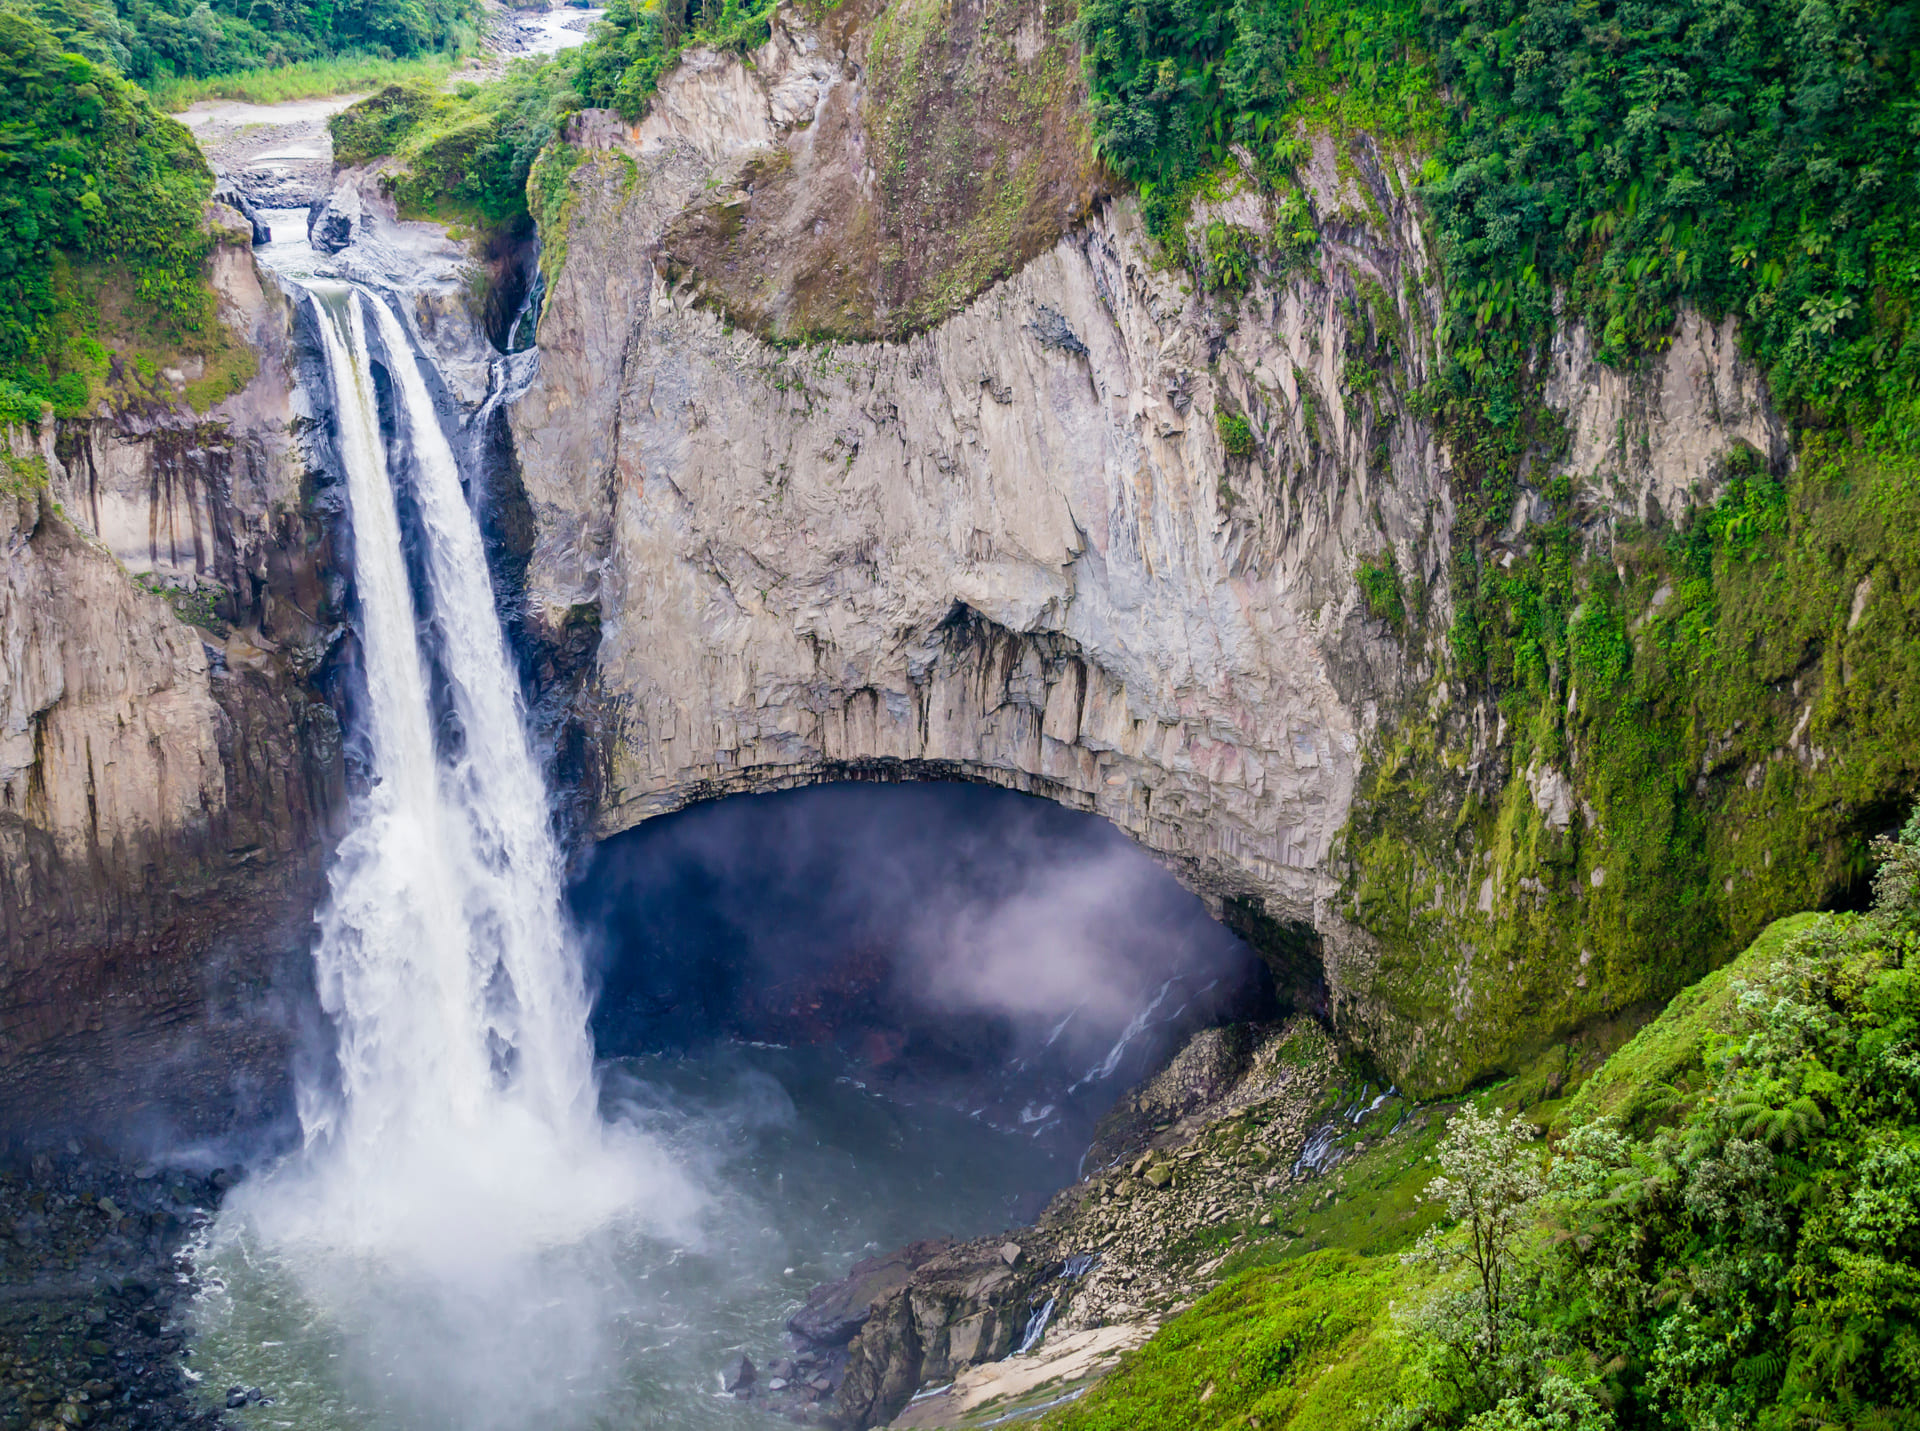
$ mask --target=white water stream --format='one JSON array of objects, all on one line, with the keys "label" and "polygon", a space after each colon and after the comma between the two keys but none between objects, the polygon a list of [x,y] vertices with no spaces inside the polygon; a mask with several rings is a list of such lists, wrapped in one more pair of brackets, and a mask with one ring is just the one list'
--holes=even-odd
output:
[{"label": "white water stream", "polygon": [[[480,534],[408,336],[386,305],[342,284],[314,283],[354,527],[373,783],[336,858],[315,957],[322,1001],[338,1028],[339,1087],[312,1081],[300,1091],[307,1155],[246,1202],[268,1232],[418,1259],[469,1258],[474,1234],[501,1248],[577,1237],[630,1205],[639,1193],[671,1192],[672,1172],[637,1139],[607,1130],[598,1117],[582,975],[561,906],[560,860],[492,592]],[[453,715],[436,739],[429,682],[372,373],[367,326],[373,324],[386,355],[424,551],[430,634]]]},{"label": "white water stream", "polygon": [[[438,1407],[425,1424],[511,1426],[551,1411],[553,1391],[527,1369],[532,1356],[577,1399],[604,1359],[594,1343],[620,1291],[601,1273],[594,1239],[687,1234],[698,1200],[689,1182],[646,1134],[600,1118],[581,969],[562,906],[561,866],[474,515],[408,336],[385,303],[343,283],[308,280],[333,388],[338,445],[351,507],[371,781],[336,857],[314,957],[322,1004],[337,1028],[337,1078],[307,1077],[299,1088],[303,1149],[229,1198],[208,1250],[273,1262],[351,1357],[372,1367],[356,1379],[403,1406]],[[370,330],[386,360],[401,468],[394,471],[382,430]],[[411,583],[395,487],[403,485],[415,512],[425,592]],[[437,729],[434,679],[445,684]]]},{"label": "white water stream", "polygon": [[[563,903],[562,866],[477,523],[421,361],[400,319],[382,298],[317,271],[298,212],[274,215],[277,241],[258,252],[311,303],[333,394],[333,428],[351,515],[369,781],[336,857],[315,950],[319,994],[337,1034],[334,1069],[299,1086],[303,1146],[234,1190],[200,1248],[195,1373],[217,1404],[230,1385],[264,1390],[238,1417],[274,1431],[739,1431],[763,1423],[758,1407],[721,1394],[717,1369],[743,1349],[765,1359],[784,1345],[782,1323],[808,1289],[859,1258],[935,1231],[970,1236],[1025,1220],[1024,1198],[1069,1176],[1065,1156],[947,1108],[894,1106],[835,1069],[827,1052],[732,1046],[694,1057],[634,1056],[595,1074],[581,961]],[[1168,981],[1087,1079],[1109,1077],[1175,985]],[[494,401],[517,389],[537,357],[501,358]],[[1028,1344],[1045,1334],[1052,1303],[1028,1324]]]}]

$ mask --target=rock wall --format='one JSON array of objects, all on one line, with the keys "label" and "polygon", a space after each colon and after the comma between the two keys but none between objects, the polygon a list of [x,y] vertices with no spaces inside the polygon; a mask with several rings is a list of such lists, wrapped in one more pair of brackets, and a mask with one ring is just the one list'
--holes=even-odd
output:
[{"label": "rock wall", "polygon": [[219,249],[213,273],[224,319],[255,347],[259,372],[246,389],[202,414],[183,404],[7,431],[7,488],[0,505],[0,1133],[82,1124],[126,1131],[204,1131],[236,1116],[252,1122],[277,1104],[286,1078],[289,999],[305,976],[306,939],[343,797],[339,726],[311,680],[333,636],[328,527],[310,503],[292,311],[277,290],[263,286],[245,245]]},{"label": "rock wall", "polygon": [[[537,534],[526,582],[534,617],[551,631],[597,630],[596,680],[584,704],[596,737],[601,830],[611,832],[700,798],[854,775],[991,780],[1100,813],[1131,833],[1249,931],[1322,931],[1330,1007],[1390,1067],[1406,1068],[1412,1043],[1443,1051],[1451,1080],[1499,1065],[1512,1033],[1459,1021],[1436,1028],[1382,985],[1377,946],[1336,908],[1334,856],[1363,754],[1383,718],[1462,722],[1484,752],[1500,745],[1497,711],[1452,700],[1439,676],[1453,526],[1448,456],[1410,398],[1431,375],[1438,297],[1431,253],[1410,188],[1415,157],[1318,134],[1301,180],[1319,236],[1308,252],[1266,264],[1244,291],[1209,292],[1160,260],[1128,199],[1056,215],[1054,241],[1011,277],[965,293],[954,315],[892,343],[768,341],[736,323],[791,337],[797,306],[742,281],[736,264],[753,245],[718,224],[713,207],[791,227],[781,196],[762,202],[756,176],[821,164],[819,145],[866,153],[886,115],[860,101],[872,52],[859,33],[816,31],[787,10],[753,62],[698,52],[665,81],[648,119],[631,126],[602,111],[578,116],[561,222],[552,227],[540,375],[510,415]],[[1690,320],[1659,366],[1631,380],[1596,373],[1577,330],[1555,350],[1557,385],[1581,463],[1631,420],[1636,450],[1612,478],[1623,505],[1710,496],[1714,455],[1737,435],[1774,449],[1781,438],[1726,330]],[[1270,233],[1273,205],[1247,182],[1209,199],[1198,216]],[[1354,573],[1389,556],[1410,610],[1397,622],[1371,616]],[[869,241],[858,203],[813,214],[814,254]],[[937,150],[966,116],[926,112],[916,142]],[[1268,941],[1282,961],[1311,957],[1312,940]],[[878,184],[873,168],[842,162],[835,183]]]}]

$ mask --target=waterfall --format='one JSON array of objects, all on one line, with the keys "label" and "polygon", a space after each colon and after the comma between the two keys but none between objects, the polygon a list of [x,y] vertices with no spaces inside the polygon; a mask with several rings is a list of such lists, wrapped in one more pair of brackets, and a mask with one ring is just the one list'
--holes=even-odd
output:
[{"label": "waterfall", "polygon": [[[304,1153],[255,1187],[243,1207],[270,1241],[465,1269],[480,1238],[491,1255],[567,1242],[632,1210],[644,1193],[654,1214],[688,1201],[676,1175],[636,1132],[600,1123],[587,1027],[588,998],[562,903],[561,857],[550,829],[547,789],[528,737],[513,663],[496,610],[480,531],[408,333],[385,303],[344,282],[307,282],[333,390],[336,430],[350,507],[366,690],[364,729],[371,779],[334,863],[314,956],[321,1002],[338,1030],[338,1083],[305,1080],[299,1091]],[[423,592],[411,582],[395,487],[408,496],[419,535]],[[389,377],[397,462],[390,460],[374,379],[376,338]],[[437,728],[434,680],[444,684]]]}]

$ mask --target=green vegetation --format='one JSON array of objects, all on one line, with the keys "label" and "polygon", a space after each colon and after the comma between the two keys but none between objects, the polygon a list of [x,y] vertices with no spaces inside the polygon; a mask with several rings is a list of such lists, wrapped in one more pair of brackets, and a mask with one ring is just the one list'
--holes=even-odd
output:
[{"label": "green vegetation", "polygon": [[[170,104],[182,105],[220,90],[198,92],[180,82],[276,71],[283,76],[268,88],[223,97],[295,97],[286,88],[326,73],[320,62],[349,60],[347,69],[457,53],[474,44],[474,0],[278,0],[271,5],[235,0],[10,0],[21,12],[39,19],[53,31],[61,47],[136,81]],[[338,93],[341,89],[301,88],[299,94]]]},{"label": "green vegetation", "polygon": [[481,228],[520,227],[529,222],[528,179],[536,159],[554,137],[561,116],[577,102],[566,86],[565,71],[549,63],[517,62],[500,80],[486,85],[460,84],[451,94],[424,80],[388,87],[330,119],[337,164],[361,164],[391,154],[400,164],[389,183],[404,217],[431,217]]},{"label": "green vegetation", "polygon": [[1084,0],[1080,17],[1096,134],[1107,158],[1139,187],[1150,229],[1173,245],[1195,193],[1244,144],[1267,182],[1306,160],[1306,137],[1320,128],[1355,129],[1435,147],[1424,191],[1437,230],[1449,304],[1440,334],[1446,368],[1426,400],[1448,418],[1477,499],[1463,526],[1503,523],[1525,460],[1542,437],[1532,356],[1553,325],[1556,290],[1594,326],[1604,361],[1621,362],[1663,345],[1682,303],[1740,315],[1778,396],[1805,421],[1843,421],[1883,442],[1911,445],[1920,385],[1920,331],[1912,326],[1920,285],[1919,138],[1920,22],[1901,0],[1577,5],[1551,0],[1365,0],[1336,6],[1324,0]]},{"label": "green vegetation", "polygon": [[1356,577],[1369,615],[1397,629],[1405,623],[1406,608],[1400,576],[1392,550],[1388,549],[1379,556],[1363,560],[1357,569]]},{"label": "green vegetation", "polygon": [[351,56],[295,63],[275,68],[206,77],[151,81],[147,87],[155,106],[174,113],[205,100],[229,100],[263,104],[376,90],[414,82],[442,86],[454,72],[455,59],[444,54],[414,59],[385,59],[375,56]]},{"label": "green vegetation", "polygon": [[1870,914],[1802,916],[1771,927],[1737,962],[1686,993],[1608,1059],[1576,1093],[1517,1118],[1492,1105],[1522,1092],[1510,1083],[1463,1106],[1410,1146],[1392,1138],[1347,1163],[1314,1204],[1351,1209],[1405,1201],[1400,1189],[1417,1177],[1435,1223],[1365,1247],[1353,1236],[1318,1251],[1297,1226],[1272,1245],[1282,1260],[1244,1270],[1167,1327],[1081,1402],[1048,1418],[1061,1431],[1200,1431],[1204,1428],[1466,1427],[1476,1431],[1913,1426],[1920,1391],[1920,1081],[1920,816],[1894,841],[1882,841]]},{"label": "green vegetation", "polygon": [[[1914,627],[1903,593],[1920,580],[1913,516],[1920,507],[1920,145],[1920,15],[1897,0],[1677,0],[1658,6],[1530,0],[1359,0],[1336,9],[1316,0],[1084,0],[1080,15],[1096,136],[1110,162],[1138,186],[1150,230],[1203,286],[1230,295],[1273,255],[1242,265],[1206,206],[1254,183],[1275,212],[1309,163],[1333,162],[1343,210],[1320,221],[1374,222],[1383,196],[1359,181],[1350,134],[1361,128],[1416,158],[1445,293],[1434,370],[1410,407],[1437,422],[1453,460],[1452,624],[1432,689],[1384,721],[1347,829],[1348,915],[1383,941],[1378,986],[1408,1018],[1377,1050],[1422,1087],[1448,1087],[1524,1056],[1589,1018],[1665,997],[1739,948],[1762,924],[1856,877],[1867,832],[1920,785]],[[1800,459],[1791,473],[1744,447],[1725,454],[1712,506],[1648,512],[1645,526],[1606,510],[1605,471],[1544,479],[1567,455],[1567,434],[1543,400],[1544,352],[1557,323],[1584,318],[1606,363],[1632,366],[1662,352],[1684,307],[1739,319],[1742,341],[1792,422]],[[1436,730],[1433,717],[1464,699],[1500,717],[1504,789],[1470,786],[1467,726]],[[1425,592],[1402,593],[1378,558],[1356,572],[1365,610],[1424,640]],[[1342,386],[1350,412],[1380,402],[1373,365],[1348,361]],[[1473,998],[1459,1004],[1450,950],[1474,948]],[[1459,1028],[1452,1041],[1417,1036],[1420,1025]],[[1317,443],[1321,416],[1304,400],[1302,418]]]},{"label": "green vegetation", "polygon": [[[1920,943],[1920,819],[1897,842],[1881,841],[1876,904],[1869,916],[1823,916],[1750,951],[1731,971],[1732,1005],[1701,1042],[1698,1061],[1646,1056],[1684,1039],[1637,1040],[1617,1054],[1615,1085],[1631,1080],[1647,1131],[1635,1135],[1610,1120],[1575,1123],[1543,1167],[1534,1243],[1508,1250],[1509,1298],[1499,1310],[1467,1291],[1478,1315],[1498,1318],[1497,1348],[1483,1346],[1460,1411],[1498,1419],[1481,1425],[1546,1425],[1553,1404],[1578,1405],[1583,1423],[1660,1427],[1913,1425],[1920,1386],[1920,1101],[1916,1101],[1915,1037],[1920,1031],[1920,983],[1908,963]],[[1416,1346],[1437,1384],[1464,1386],[1470,1379],[1452,1347]],[[1431,1405],[1420,1408],[1424,1424],[1460,1424]],[[1697,1021],[1698,1003],[1661,1020]]]},{"label": "green vegetation", "polygon": [[46,488],[49,481],[49,474],[45,458],[37,454],[25,457],[19,456],[4,448],[0,448],[0,494],[21,499]]},{"label": "green vegetation", "polygon": [[151,108],[139,91],[93,61],[61,52],[47,28],[14,12],[0,10],[0,225],[0,421],[36,420],[47,403],[63,414],[81,411],[110,371],[110,355],[100,336],[96,289],[124,290],[149,334],[158,344],[206,351],[222,344],[202,273],[213,240],[201,217],[213,179],[188,131]]},{"label": "green vegetation", "polygon": [[[213,178],[190,134],[156,108],[130,80],[148,81],[177,103],[217,92],[267,99],[332,90],[395,71],[395,58],[445,53],[470,37],[468,0],[365,0],[351,5],[290,4],[268,7],[159,0],[90,5],[81,0],[5,0],[0,15],[0,421],[36,421],[48,406],[65,417],[88,411],[108,392],[125,401],[184,402],[202,409],[241,387],[253,371],[253,356],[220,326],[205,271],[219,236],[204,217]],[[495,188],[491,154],[469,166],[483,171],[481,211]],[[424,170],[436,184],[457,162],[438,150]],[[443,61],[413,72],[439,76]],[[246,81],[209,78],[253,71]],[[511,86],[496,108],[517,102]]]},{"label": "green vegetation", "polygon": [[1187,246],[1179,237],[1194,199],[1214,172],[1232,164],[1230,145],[1241,144],[1253,158],[1260,182],[1281,186],[1309,153],[1308,133],[1327,130],[1365,130],[1390,141],[1429,136],[1437,116],[1432,71],[1422,48],[1419,6],[1408,0],[1371,0],[1357,4],[1315,0],[1082,0],[1079,21],[1096,135],[1104,157],[1138,187],[1150,231],[1179,252]]},{"label": "green vegetation", "polygon": [[218,585],[202,580],[193,591],[173,584],[153,574],[135,574],[133,583],[141,589],[166,601],[178,619],[186,624],[207,630],[224,639],[230,632],[230,627],[218,617],[218,605],[225,594]]},{"label": "green vegetation", "polygon": [[1365,1425],[1367,1411],[1387,1409],[1395,1371],[1382,1338],[1391,1325],[1389,1306],[1402,1281],[1397,1263],[1327,1251],[1234,1278],[1168,1325],[1081,1402],[1045,1422],[1064,1431],[1185,1431],[1205,1427]]},{"label": "green vegetation", "polygon": [[1248,457],[1255,451],[1255,441],[1246,417],[1219,407],[1216,411],[1216,427],[1224,450],[1230,457]]},{"label": "green vegetation", "polygon": [[610,0],[601,26],[576,58],[578,91],[585,103],[616,109],[631,121],[642,114],[661,77],[674,68],[683,50],[695,43],[742,52],[765,43],[770,34],[769,21],[778,0]]},{"label": "green vegetation", "polygon": [[[1554,0],[1443,0],[1435,6],[1431,45],[1457,103],[1427,195],[1441,239],[1450,302],[1444,338],[1453,366],[1443,385],[1444,398],[1515,445],[1534,347],[1550,326],[1557,288],[1600,336],[1602,359],[1616,362],[1663,345],[1681,303],[1742,315],[1746,337],[1770,377],[1775,397],[1804,421],[1845,421],[1879,441],[1912,446],[1920,353],[1913,308],[1920,289],[1915,90],[1920,81],[1920,20],[1902,0],[1759,0],[1581,7]],[[1504,484],[1495,483],[1484,516],[1503,521]]]}]

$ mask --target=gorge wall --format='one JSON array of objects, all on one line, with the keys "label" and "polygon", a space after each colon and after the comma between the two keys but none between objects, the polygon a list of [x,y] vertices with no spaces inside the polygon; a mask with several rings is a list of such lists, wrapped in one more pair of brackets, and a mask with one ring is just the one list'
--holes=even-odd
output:
[{"label": "gorge wall", "polygon": [[[1667,346],[1630,371],[1600,365],[1585,329],[1564,323],[1541,362],[1553,425],[1497,531],[1469,529],[1460,495],[1472,485],[1425,398],[1439,365],[1437,249],[1416,190],[1424,155],[1356,133],[1308,132],[1292,186],[1228,167],[1195,201],[1189,233],[1245,243],[1245,270],[1227,278],[1170,262],[1092,149],[1066,15],[1043,4],[854,0],[828,11],[784,7],[750,56],[689,49],[638,122],[587,109],[539,159],[529,189],[542,240],[538,372],[504,412],[479,292],[490,261],[431,224],[400,222],[378,166],[341,171],[315,219],[339,272],[394,290],[453,407],[502,458],[487,518],[497,578],[563,778],[600,835],[705,798],[847,777],[987,780],[1102,814],[1158,855],[1269,957],[1283,986],[1405,1087],[1457,1088],[1586,1023],[1652,1007],[1780,914],[1830,897],[1860,875],[1864,836],[1892,821],[1920,787],[1920,608],[1911,496],[1869,465],[1807,464],[1741,352],[1735,323],[1683,311]],[[334,693],[348,587],[297,315],[233,241],[214,262],[226,320],[258,358],[245,390],[197,413],[171,374],[151,399],[8,436],[0,714],[0,1124],[224,1109],[279,1084],[287,1034],[274,991],[300,979],[345,787]],[[1546,661],[1537,691],[1494,690],[1454,640],[1466,614],[1515,624],[1541,580],[1560,582],[1567,625],[1612,641],[1612,674]],[[1765,557],[1700,563],[1687,534],[1764,475],[1786,494]]]},{"label": "gorge wall", "polygon": [[255,350],[257,373],[244,389],[200,412],[182,395],[199,372],[163,371],[161,399],[7,433],[6,482],[0,492],[0,667],[0,1130],[87,1125],[138,1134],[199,1133],[274,1111],[286,1080],[290,998],[306,980],[309,929],[344,799],[339,725],[314,683],[333,636],[339,592],[326,514],[311,490],[308,422],[289,303],[258,274],[244,242],[217,249],[212,274],[224,321]]},{"label": "gorge wall", "polygon": [[[511,418],[536,533],[527,598],[546,629],[597,632],[597,658],[585,703],[598,754],[600,828],[608,833],[697,799],[857,774],[990,780],[1101,813],[1156,852],[1270,951],[1286,983],[1307,992],[1322,978],[1303,928],[1319,932],[1330,1012],[1395,1078],[1450,1085],[1485,1073],[1547,1035],[1676,984],[1657,958],[1603,988],[1574,944],[1499,974],[1527,1010],[1491,997],[1464,938],[1382,940],[1350,896],[1357,865],[1343,836],[1368,763],[1415,727],[1496,805],[1507,788],[1540,789],[1547,821],[1572,797],[1565,775],[1509,773],[1514,735],[1498,706],[1446,682],[1454,531],[1451,458],[1416,400],[1433,367],[1438,278],[1412,187],[1419,160],[1356,136],[1316,135],[1301,179],[1317,236],[1289,250],[1279,204],[1248,179],[1203,195],[1194,223],[1232,222],[1275,252],[1242,291],[1208,291],[1145,238],[1131,198],[1105,198],[1043,7],[933,15],[908,2],[879,21],[778,14],[770,43],[749,58],[692,52],[636,125],[594,110],[572,121],[548,218],[541,372]],[[1577,473],[1601,520],[1670,522],[1714,498],[1728,452],[1747,448],[1784,470],[1788,442],[1728,324],[1687,315],[1664,357],[1633,375],[1599,368],[1580,329],[1562,334],[1549,396],[1573,435],[1556,473]],[[982,137],[973,108],[1054,78],[1029,139]],[[1425,898],[1493,922],[1470,835]],[[948,214],[966,186],[1006,210],[999,276]],[[1405,601],[1397,620],[1373,612],[1355,578],[1363,562],[1392,572]],[[1049,186],[1021,179],[1047,135]],[[1529,546],[1525,500],[1504,545]],[[902,61],[899,33],[931,30]]]}]

